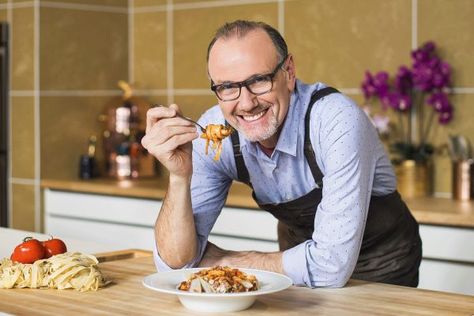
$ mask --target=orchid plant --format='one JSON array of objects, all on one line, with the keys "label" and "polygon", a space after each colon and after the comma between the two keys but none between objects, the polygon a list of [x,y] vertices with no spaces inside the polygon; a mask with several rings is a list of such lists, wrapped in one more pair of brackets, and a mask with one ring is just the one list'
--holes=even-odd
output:
[{"label": "orchid plant", "polygon": [[[412,159],[418,161],[423,161],[428,159],[434,151],[434,147],[428,142],[433,121],[436,116],[439,124],[444,125],[450,122],[453,117],[453,107],[449,100],[449,94],[451,83],[451,66],[437,55],[435,42],[427,42],[419,48],[411,52],[412,62],[411,68],[404,66],[400,66],[395,76],[391,78],[387,72],[383,71],[373,74],[367,71],[361,86],[366,101],[369,105],[374,99],[380,102],[383,110],[392,109],[397,113],[398,119],[396,141],[389,146],[398,155],[397,160]],[[373,121],[380,132],[388,132],[388,117],[379,115],[374,117]],[[416,128],[416,133],[413,133],[413,128]],[[416,117],[417,124],[413,124]],[[428,115],[425,111],[431,111]]]}]

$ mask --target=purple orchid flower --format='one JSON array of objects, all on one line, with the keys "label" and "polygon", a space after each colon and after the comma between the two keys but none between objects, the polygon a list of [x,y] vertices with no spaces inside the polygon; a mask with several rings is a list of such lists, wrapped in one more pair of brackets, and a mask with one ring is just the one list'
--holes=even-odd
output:
[{"label": "purple orchid flower", "polygon": [[453,108],[452,107],[451,103],[449,102],[448,95],[443,92],[439,91],[440,92],[435,92],[428,97],[427,102],[428,104],[432,105],[432,106],[435,111],[440,113],[445,112],[449,109]]},{"label": "purple orchid flower", "polygon": [[368,71],[366,71],[366,78],[362,85],[362,89],[364,93],[366,100],[372,97],[377,97],[382,98],[388,92],[389,88],[388,80],[389,76],[387,72],[379,72],[374,76]]},{"label": "purple orchid flower", "polygon": [[389,102],[389,106],[395,110],[400,112],[404,112],[408,111],[411,107],[412,105],[412,101],[410,96],[409,95],[405,95],[397,92],[391,92],[393,93],[389,93],[388,98]]},{"label": "purple orchid flower", "polygon": [[399,69],[395,79],[395,86],[399,93],[403,94],[404,95],[408,95],[410,94],[412,89],[413,89],[413,82],[412,73],[410,69],[405,66],[401,66]]}]

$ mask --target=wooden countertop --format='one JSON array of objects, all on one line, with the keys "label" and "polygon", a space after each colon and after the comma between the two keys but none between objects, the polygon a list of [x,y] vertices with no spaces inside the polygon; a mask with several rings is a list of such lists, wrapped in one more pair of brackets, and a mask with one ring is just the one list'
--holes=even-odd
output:
[{"label": "wooden countertop", "polygon": [[[0,289],[0,311],[17,315],[164,315],[203,315],[185,309],[174,295],[164,294],[147,289],[141,283],[144,277],[156,272],[151,253],[138,252],[136,256],[113,253],[109,256],[105,254],[98,255],[101,259],[99,266],[102,271],[114,283],[96,292],[81,292],[70,290]],[[260,296],[252,307],[247,310],[225,315],[274,315],[397,315],[472,315],[474,308],[474,301],[472,296],[424,290],[384,284],[351,280],[344,288],[334,289],[312,289],[293,286],[281,292]]]},{"label": "wooden countertop", "polygon": [[[46,179],[41,181],[42,188],[46,188],[58,190],[89,193],[110,195],[152,199],[162,199],[165,195],[168,182],[167,178],[165,176],[151,179],[127,180],[122,181],[107,179],[81,180],[60,180]],[[474,228],[474,201],[463,202],[445,198],[426,197],[424,198],[406,199],[406,203],[419,223],[424,224],[448,226],[470,228]],[[251,196],[251,191],[247,186],[240,183],[234,183],[231,188],[225,205],[229,206],[247,208],[259,208],[253,200]]]}]

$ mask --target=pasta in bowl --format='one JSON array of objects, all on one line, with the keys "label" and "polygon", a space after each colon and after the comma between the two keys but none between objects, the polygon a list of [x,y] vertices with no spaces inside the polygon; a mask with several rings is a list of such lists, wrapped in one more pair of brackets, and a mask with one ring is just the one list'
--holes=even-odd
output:
[{"label": "pasta in bowl", "polygon": [[[201,312],[230,312],[242,310],[249,308],[256,300],[259,296],[277,292],[284,290],[292,285],[291,279],[286,276],[281,274],[262,270],[238,268],[239,271],[246,274],[250,281],[253,275],[257,284],[257,288],[253,290],[238,292],[208,292],[201,290],[201,292],[196,292],[179,289],[183,282],[189,281],[194,274],[214,268],[202,268],[184,269],[155,273],[144,278],[143,285],[149,289],[163,293],[177,295],[181,303],[188,309]],[[201,272],[202,275],[208,272]],[[238,280],[233,282],[240,283]],[[226,267],[232,269],[232,267]]]},{"label": "pasta in bowl", "polygon": [[190,275],[187,280],[180,283],[177,289],[184,291],[200,293],[237,293],[254,291],[258,290],[258,280],[254,275],[246,273],[236,268],[216,266],[208,269],[204,269]]}]

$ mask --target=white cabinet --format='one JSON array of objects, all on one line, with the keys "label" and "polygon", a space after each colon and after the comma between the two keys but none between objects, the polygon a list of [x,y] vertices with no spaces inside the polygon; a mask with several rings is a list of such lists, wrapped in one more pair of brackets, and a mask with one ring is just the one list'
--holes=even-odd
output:
[{"label": "white cabinet", "polygon": [[446,227],[442,226],[420,225],[420,233],[423,244],[423,258],[420,269],[420,277],[419,288],[467,294],[474,295],[474,230],[467,228]]},{"label": "white cabinet", "polygon": [[210,236],[208,240],[225,249],[234,250],[278,251],[277,232],[277,220],[269,213],[261,210],[240,208],[224,207],[214,226]]},{"label": "white cabinet", "polygon": [[45,189],[44,193],[45,211],[45,233],[68,238],[72,238],[85,241],[98,242],[111,245],[115,249],[136,248],[149,250],[153,249],[154,240],[153,227],[161,205],[161,201],[99,195],[60,191]]},{"label": "white cabinet", "polygon": [[[121,248],[135,248],[152,250],[154,246],[154,236],[153,227],[162,204],[162,201],[147,199],[110,196],[45,189],[44,193],[45,209],[45,233],[70,238],[112,245],[114,249]],[[276,220],[269,213],[258,210],[231,208],[225,207],[219,217],[210,235],[209,240],[219,246],[231,250],[243,250],[278,251],[276,227]]]}]

